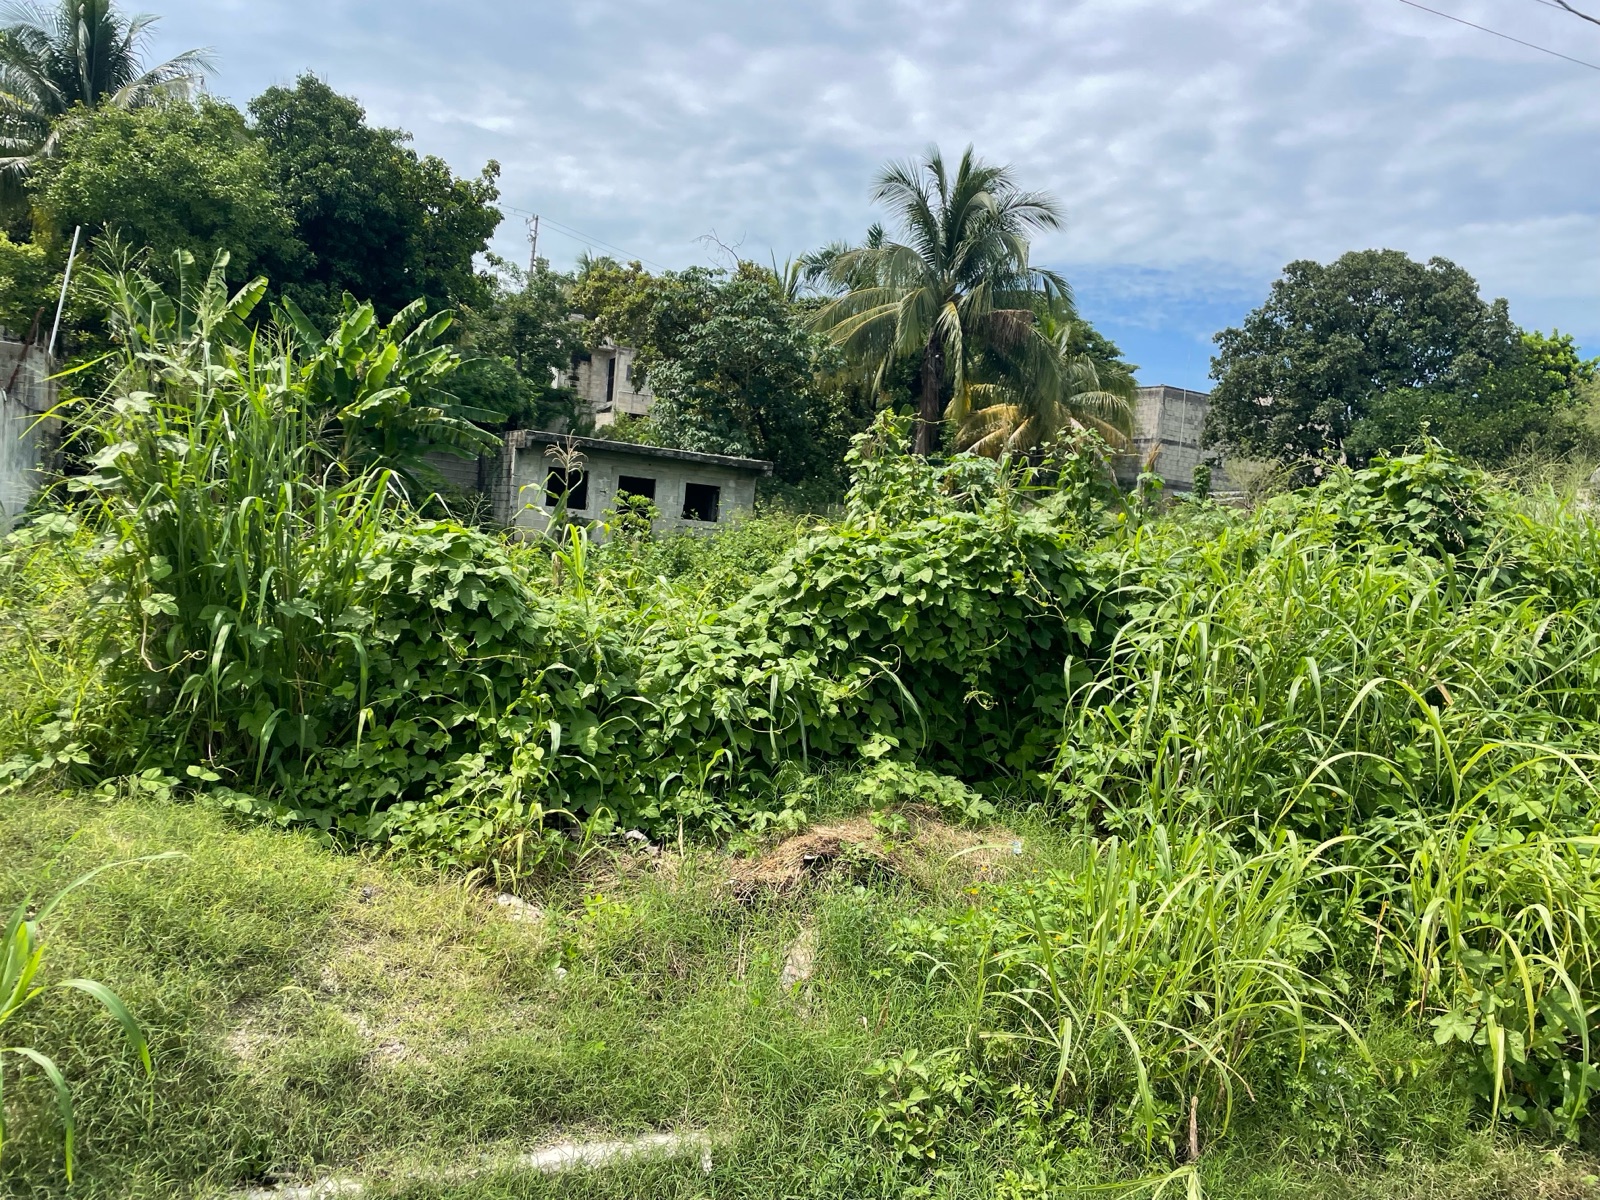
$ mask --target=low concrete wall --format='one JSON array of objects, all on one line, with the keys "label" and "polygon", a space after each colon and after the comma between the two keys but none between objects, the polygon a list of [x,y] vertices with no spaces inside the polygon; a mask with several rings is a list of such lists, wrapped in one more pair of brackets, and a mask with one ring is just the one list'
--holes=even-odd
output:
[{"label": "low concrete wall", "polygon": [[46,467],[53,455],[58,435],[58,420],[40,416],[52,409],[57,399],[57,385],[49,379],[47,356],[41,347],[0,336],[0,528],[9,529],[47,478]]},{"label": "low concrete wall", "polygon": [[56,437],[56,422],[52,419],[40,420],[39,415],[0,393],[0,529],[9,529],[47,479],[45,466],[54,448]]},{"label": "low concrete wall", "polygon": [[424,456],[424,462],[438,472],[447,485],[466,491],[486,490],[487,482],[486,475],[493,470],[493,460],[480,456],[465,458],[442,451],[432,451]]}]

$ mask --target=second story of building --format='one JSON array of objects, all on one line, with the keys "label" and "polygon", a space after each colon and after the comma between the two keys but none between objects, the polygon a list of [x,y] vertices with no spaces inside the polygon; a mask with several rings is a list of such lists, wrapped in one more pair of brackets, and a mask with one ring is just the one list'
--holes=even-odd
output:
[{"label": "second story of building", "polygon": [[1219,452],[1204,445],[1204,428],[1210,401],[1210,394],[1168,385],[1139,387],[1134,407],[1134,434],[1131,452],[1120,457],[1117,474],[1126,485],[1143,469],[1150,469],[1163,478],[1170,489],[1184,492],[1192,488],[1195,468],[1204,462],[1212,468],[1212,489],[1219,492],[1233,488]]},{"label": "second story of building", "polygon": [[637,350],[632,347],[617,346],[608,339],[597,348],[575,355],[566,373],[556,372],[555,385],[572,389],[587,407],[596,427],[614,424],[620,414],[644,416],[655,400],[646,383],[635,380],[634,372]]}]

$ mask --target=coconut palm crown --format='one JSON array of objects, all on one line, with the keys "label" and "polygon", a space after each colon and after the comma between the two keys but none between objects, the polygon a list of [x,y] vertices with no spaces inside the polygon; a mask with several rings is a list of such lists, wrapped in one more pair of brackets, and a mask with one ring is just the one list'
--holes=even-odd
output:
[{"label": "coconut palm crown", "polygon": [[1008,361],[1006,354],[990,354],[981,375],[992,382],[975,382],[955,394],[945,414],[954,423],[956,448],[992,457],[1032,451],[1074,430],[1092,431],[1120,451],[1131,446],[1136,380],[1122,364],[1098,361],[1083,348],[1084,324],[1070,311],[1046,311],[1038,317],[1038,332],[1051,348],[1043,358],[1030,353],[1020,361]]},{"label": "coconut palm crown", "polygon": [[919,161],[890,164],[875,181],[873,200],[888,205],[896,216],[902,240],[876,239],[854,250],[828,249],[824,275],[841,293],[820,308],[813,321],[856,361],[872,370],[877,387],[898,358],[922,356],[915,447],[924,456],[936,448],[948,394],[957,408],[970,407],[976,357],[984,346],[994,347],[1047,387],[1060,355],[1038,326],[1037,308],[1070,309],[1070,288],[1061,276],[1029,263],[1029,234],[1062,226],[1063,218],[1057,202],[1047,194],[1021,191],[1008,167],[987,164],[968,147],[952,175],[936,146]]},{"label": "coconut palm crown", "polygon": [[78,104],[90,108],[108,104],[134,108],[168,95],[185,95],[210,71],[210,57],[205,50],[191,50],[149,67],[143,56],[156,17],[141,14],[123,15],[110,0],[61,0],[52,6],[15,3],[0,8],[0,164],[0,170],[14,185],[40,156],[53,152],[55,122]]}]

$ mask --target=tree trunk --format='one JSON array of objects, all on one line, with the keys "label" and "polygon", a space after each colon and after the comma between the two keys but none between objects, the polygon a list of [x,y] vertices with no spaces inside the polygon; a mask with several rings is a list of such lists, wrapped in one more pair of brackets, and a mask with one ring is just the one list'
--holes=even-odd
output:
[{"label": "tree trunk", "polygon": [[914,453],[925,458],[937,450],[943,414],[942,396],[945,361],[942,340],[936,333],[930,340],[924,352],[918,419],[915,429]]}]

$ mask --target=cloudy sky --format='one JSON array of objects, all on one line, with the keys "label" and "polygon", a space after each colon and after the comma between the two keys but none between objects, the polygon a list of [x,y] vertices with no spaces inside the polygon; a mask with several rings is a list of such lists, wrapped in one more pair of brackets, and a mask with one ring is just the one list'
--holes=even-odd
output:
[{"label": "cloudy sky", "polygon": [[[984,156],[1013,163],[1024,185],[1053,190],[1068,208],[1068,229],[1037,244],[1036,258],[1067,273],[1085,313],[1142,365],[1141,380],[1205,387],[1212,334],[1258,304],[1284,262],[1380,245],[1460,261],[1528,327],[1567,329],[1600,355],[1600,31],[1542,0],[1425,0],[1429,7],[1596,65],[1577,65],[1392,0],[576,0],[141,0],[162,15],[155,50],[211,46],[219,63],[212,90],[240,102],[307,69],[362,100],[374,120],[414,131],[417,146],[467,173],[498,159],[506,218],[495,249],[525,258],[524,212],[545,217],[539,249],[560,267],[587,248],[673,268],[716,259],[712,236],[749,258],[782,260],[828,240],[858,237],[875,215],[866,196],[876,168],[936,141],[953,155],[970,141]],[[1572,1],[1599,14],[1600,0]]]}]

